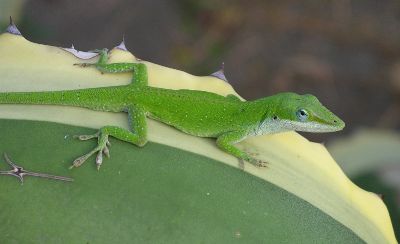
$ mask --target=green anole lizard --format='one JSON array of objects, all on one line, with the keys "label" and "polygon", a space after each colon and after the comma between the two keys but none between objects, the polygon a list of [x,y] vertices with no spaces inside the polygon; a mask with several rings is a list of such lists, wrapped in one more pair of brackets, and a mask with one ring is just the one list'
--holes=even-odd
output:
[{"label": "green anole lizard", "polygon": [[108,49],[99,50],[100,57],[97,63],[85,63],[77,64],[83,67],[93,66],[103,73],[133,72],[132,82],[128,85],[74,90],[31,92],[8,92],[0,93],[0,104],[34,104],[59,105],[81,107],[93,110],[113,112],[127,112],[130,130],[115,126],[109,125],[101,127],[95,135],[81,135],[76,137],[82,140],[97,138],[99,144],[88,153],[74,160],[71,168],[80,166],[92,155],[97,154],[96,161],[98,170],[103,162],[103,154],[109,157],[109,136],[128,142],[140,147],[144,146],[147,141],[147,135],[146,116],[174,127],[193,136],[216,138],[216,143],[219,148],[239,159],[247,161],[257,166],[265,167],[267,163],[257,159],[236,147],[235,143],[239,142],[247,137],[293,130],[309,132],[331,132],[343,129],[345,125],[343,121],[322,105],[314,95],[300,95],[293,93],[282,93],[252,101],[243,101],[234,95],[223,96],[209,92],[192,90],[175,90],[150,87],[147,83],[147,72],[145,64],[139,63],[108,63]]}]

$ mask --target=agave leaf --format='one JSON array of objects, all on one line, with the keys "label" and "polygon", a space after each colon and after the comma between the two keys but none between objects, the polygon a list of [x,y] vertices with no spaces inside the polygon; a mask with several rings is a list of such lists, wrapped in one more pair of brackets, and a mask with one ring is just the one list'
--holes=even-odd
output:
[{"label": "agave leaf", "polygon": [[[358,237],[369,243],[396,243],[390,219],[385,205],[376,194],[364,191],[350,181],[322,145],[310,142],[295,132],[251,138],[241,143],[241,147],[271,163],[269,169],[259,169],[247,164],[241,165],[237,159],[219,150],[213,140],[189,136],[161,123],[149,120],[149,140],[153,143],[141,150],[125,143],[119,143],[111,149],[112,159],[105,163],[99,175],[94,172],[85,174],[91,167],[83,167],[72,172],[76,182],[64,188],[65,194],[59,188],[59,184],[49,183],[25,184],[23,189],[3,184],[0,199],[9,210],[0,215],[8,223],[16,224],[22,221],[29,199],[17,204],[12,196],[7,200],[8,195],[33,193],[47,197],[51,191],[56,198],[67,199],[69,193],[88,202],[74,198],[63,203],[60,210],[50,200],[41,202],[37,198],[32,209],[38,209],[40,204],[45,204],[45,210],[60,211],[57,215],[62,221],[66,231],[71,225],[97,227],[101,233],[106,225],[90,222],[96,214],[93,209],[113,212],[120,207],[134,216],[135,223],[132,229],[142,230],[140,226],[163,228],[163,234],[176,231],[174,225],[190,227],[192,232],[178,228],[183,236],[203,237],[206,242],[218,234],[225,222],[233,221],[239,226],[246,226],[248,235],[256,235],[253,240],[266,240],[281,225],[287,235],[298,234],[295,225],[306,225],[303,241],[309,237],[320,242],[329,238],[329,229],[335,229],[331,237],[345,242],[356,241]],[[63,49],[32,43],[22,37],[5,33],[0,36],[0,59],[1,91],[30,91],[72,89],[127,84],[131,78],[131,74],[101,74],[93,69],[83,69],[71,64],[84,62]],[[3,145],[22,145],[11,150],[32,168],[47,172],[52,168],[58,175],[66,171],[54,166],[54,161],[67,160],[62,164],[65,168],[73,158],[69,153],[72,147],[82,143],[66,143],[61,147],[49,147],[57,144],[52,136],[60,129],[41,130],[46,124],[30,127],[33,131],[22,133],[18,122],[2,124],[3,130],[15,132],[16,137],[33,136],[26,138],[13,138],[12,134],[4,132]],[[0,118],[11,119],[48,121],[91,128],[98,128],[103,125],[110,124],[127,127],[126,115],[91,111],[79,108],[48,106],[0,105]],[[237,93],[224,81],[212,76],[200,77],[151,63],[142,61],[148,65],[150,85],[172,89],[194,89],[210,91],[224,95]],[[241,215],[222,220],[217,218],[207,224],[212,228],[196,230],[203,215],[192,213],[199,209],[208,209],[207,216],[214,217],[222,210],[252,211],[251,218],[244,221]],[[146,196],[143,192],[155,190],[152,180],[162,179],[164,171],[169,172],[167,180],[161,181],[166,192],[157,197],[148,197],[160,204],[155,206],[146,201],[136,204],[134,195],[141,191],[138,198]],[[199,194],[201,184],[223,196],[208,206],[203,200],[201,205],[195,204],[198,199],[191,194],[192,190]],[[160,205],[164,201],[181,214],[169,216],[169,227],[153,224],[159,220],[155,217],[166,218],[164,210]],[[132,54],[120,49],[112,49],[111,62],[124,61],[139,62]],[[135,170],[131,165],[136,155],[142,153],[140,165],[149,165],[142,177],[136,174],[134,179],[129,174]],[[281,224],[279,216],[303,212],[308,215],[306,221],[299,223],[295,218],[285,219]],[[330,216],[334,221],[329,222],[329,228],[316,230],[318,226],[312,219],[323,219],[322,215]],[[281,195],[274,206],[268,200],[268,195],[275,191],[285,195]],[[275,207],[280,214],[272,218],[256,219],[257,215],[273,212]],[[121,227],[132,223],[122,217],[124,213],[118,212],[117,226]],[[185,166],[185,162],[192,166],[174,174],[167,170],[170,165],[174,170]],[[40,224],[45,220],[35,214],[35,221],[25,222],[25,231],[30,223]],[[244,188],[235,192],[239,186],[230,182],[230,176],[243,183]],[[114,192],[115,196],[104,197],[98,184],[104,181],[109,183],[101,184],[107,194]],[[65,217],[66,211],[71,205],[83,207],[74,210],[69,217]],[[51,158],[53,164],[46,166],[28,161],[40,162],[43,158],[48,165]],[[77,233],[90,241],[95,239],[91,234]],[[307,211],[300,198],[316,209]],[[351,238],[338,224],[355,233]],[[72,238],[72,233],[61,233],[66,238]],[[233,228],[231,232],[240,237],[240,227],[237,232]],[[246,208],[242,201],[251,196]],[[186,185],[187,174],[194,179]],[[218,205],[230,201],[235,203],[228,206]],[[48,149],[42,148],[39,144],[42,140]],[[42,138],[33,132],[46,133]],[[13,219],[16,212],[21,214],[17,220]],[[143,235],[138,237],[150,240],[150,236]],[[316,232],[322,232],[322,236],[312,236]],[[158,214],[147,219],[152,211]],[[106,215],[101,218],[105,221],[111,217]],[[34,153],[31,159],[25,152]],[[233,168],[242,168],[247,174]],[[214,171],[224,171],[221,176]],[[276,227],[263,229],[264,225]],[[220,179],[224,184],[216,186]],[[80,216],[85,219],[74,222]],[[65,126],[66,131],[75,129]],[[250,202],[260,200],[253,206]],[[21,142],[34,143],[28,146]],[[197,157],[193,155],[201,155],[209,158]],[[117,167],[121,167],[121,177]],[[208,167],[203,172],[200,167]],[[186,153],[191,156],[178,156]],[[135,235],[146,232],[137,231]],[[183,237],[182,242],[190,240]],[[140,185],[138,178],[144,181]],[[115,198],[121,201],[117,205]],[[127,204],[132,208],[123,208]],[[172,161],[178,165],[171,166]],[[90,148],[85,147],[82,153]]]},{"label": "agave leaf", "polygon": [[350,136],[341,138],[331,142],[327,146],[329,150],[338,162],[345,173],[358,185],[367,189],[381,194],[390,213],[396,236],[400,237],[400,150],[400,135],[397,131],[391,130],[376,129],[370,128],[364,128],[357,131]]}]

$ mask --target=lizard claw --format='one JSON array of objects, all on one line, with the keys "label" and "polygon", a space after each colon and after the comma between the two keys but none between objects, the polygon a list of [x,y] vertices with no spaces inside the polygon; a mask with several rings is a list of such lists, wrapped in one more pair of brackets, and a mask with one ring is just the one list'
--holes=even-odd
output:
[{"label": "lizard claw", "polygon": [[108,158],[110,158],[110,153],[108,148],[107,145],[108,139],[106,143],[106,144],[103,149],[98,151],[96,158],[96,164],[97,170],[99,170],[102,164],[103,160],[103,154]]},{"label": "lizard claw", "polygon": [[96,160],[96,164],[97,170],[99,170],[103,160],[103,151],[100,150],[97,155]]},{"label": "lizard claw", "polygon": [[87,155],[84,155],[74,160],[72,164],[69,168],[69,169],[73,169],[72,168],[81,166],[86,160],[88,158]]},{"label": "lizard claw", "polygon": [[105,147],[104,147],[103,151],[102,151],[107,158],[110,158],[110,152],[107,146]]}]

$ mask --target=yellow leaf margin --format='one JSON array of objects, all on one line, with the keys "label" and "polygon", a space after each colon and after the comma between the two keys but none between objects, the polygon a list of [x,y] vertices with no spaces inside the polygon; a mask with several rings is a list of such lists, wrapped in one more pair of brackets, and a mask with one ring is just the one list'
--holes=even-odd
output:
[{"label": "yellow leaf margin", "polygon": [[[266,160],[271,163],[269,169],[259,169],[247,164],[241,165],[237,159],[220,151],[215,145],[214,140],[189,136],[161,123],[149,120],[149,140],[196,153],[212,158],[229,165],[242,168],[247,172],[270,182],[307,201],[350,229],[367,243],[397,243],[387,208],[377,195],[360,189],[347,178],[323,145],[311,142],[294,132],[249,138],[239,145],[252,153],[257,153],[259,158]],[[131,74],[101,74],[94,69],[83,69],[71,64],[83,62],[70,53],[60,48],[32,43],[21,36],[5,33],[0,35],[0,92],[9,91],[31,91],[73,89],[127,84],[131,78]],[[103,125],[110,124],[127,127],[127,115],[92,111],[84,109],[68,107],[20,105],[0,105],[0,118],[50,121],[93,128],[98,128]],[[209,91],[221,94],[236,94],[230,85],[221,80],[209,76],[201,77],[141,60],[148,66],[150,85],[172,89],[195,89]],[[112,49],[111,62],[122,61],[139,62],[131,53],[118,49]]]}]

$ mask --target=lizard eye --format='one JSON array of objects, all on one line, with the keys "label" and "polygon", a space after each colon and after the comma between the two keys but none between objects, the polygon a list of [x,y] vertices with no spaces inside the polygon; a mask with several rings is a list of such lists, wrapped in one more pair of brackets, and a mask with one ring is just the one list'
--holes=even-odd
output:
[{"label": "lizard eye", "polygon": [[296,113],[297,116],[300,121],[303,122],[307,120],[308,118],[308,114],[306,110],[304,109],[299,109]]}]

